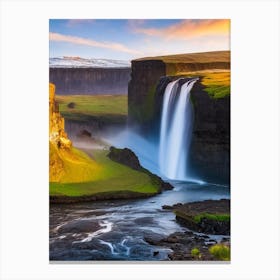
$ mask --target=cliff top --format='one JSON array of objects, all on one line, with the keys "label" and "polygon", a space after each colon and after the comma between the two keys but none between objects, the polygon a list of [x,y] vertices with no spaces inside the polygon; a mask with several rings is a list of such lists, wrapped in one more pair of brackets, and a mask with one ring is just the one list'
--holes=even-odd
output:
[{"label": "cliff top", "polygon": [[180,54],[163,56],[149,57],[140,58],[133,61],[157,60],[161,60],[166,63],[200,63],[221,62],[230,62],[230,51],[215,51],[211,52],[206,52],[194,53]]}]

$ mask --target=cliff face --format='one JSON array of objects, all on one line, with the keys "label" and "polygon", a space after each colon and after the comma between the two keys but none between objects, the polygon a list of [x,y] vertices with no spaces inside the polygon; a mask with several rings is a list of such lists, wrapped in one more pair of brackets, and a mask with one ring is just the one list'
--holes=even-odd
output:
[{"label": "cliff face", "polygon": [[[155,59],[149,58],[132,61],[132,69],[131,78],[128,89],[128,114],[129,122],[131,126],[135,125],[139,126],[143,133],[153,133],[158,135],[163,95],[167,84],[175,78],[186,77],[186,72],[216,69],[230,69],[230,52],[217,52],[197,54],[162,57]],[[194,124],[190,160],[193,171],[198,177],[207,181],[211,181],[225,183],[229,183],[230,175],[230,96],[222,98],[211,98],[208,93],[204,91],[204,87],[199,80],[194,86],[191,93],[191,98],[194,108]]]},{"label": "cliff face", "polygon": [[56,90],[57,94],[101,94],[127,94],[127,85],[130,78],[130,68],[49,68],[49,78],[50,82],[56,84]]},{"label": "cliff face", "polygon": [[207,181],[211,181],[229,184],[230,178],[230,96],[216,99],[210,97],[203,89],[203,85],[198,81],[193,87],[191,94],[191,99],[193,103],[194,111],[194,122],[192,140],[190,151],[190,160],[193,171],[197,176],[206,180]]},{"label": "cliff face", "polygon": [[131,79],[128,86],[128,120],[129,124],[134,125],[132,124],[143,125],[147,124],[153,119],[154,111],[154,100],[156,87],[161,76],[165,76],[166,70],[166,66],[164,62],[157,60],[148,60],[146,61],[132,61],[131,75]]},{"label": "cliff face", "polygon": [[66,133],[64,129],[64,119],[60,116],[58,105],[55,101],[55,84],[49,84],[49,178],[50,182],[53,181],[59,181],[62,176],[64,175],[65,171],[64,164],[62,159],[59,154],[59,151],[64,151],[69,152],[72,146],[71,142],[68,138]]},{"label": "cliff face", "polygon": [[56,101],[55,100],[55,85],[50,83],[49,86],[49,141],[60,148],[67,148],[71,147],[71,141],[69,140],[67,135],[65,131],[65,127],[64,118],[63,119],[59,112],[59,107]]}]

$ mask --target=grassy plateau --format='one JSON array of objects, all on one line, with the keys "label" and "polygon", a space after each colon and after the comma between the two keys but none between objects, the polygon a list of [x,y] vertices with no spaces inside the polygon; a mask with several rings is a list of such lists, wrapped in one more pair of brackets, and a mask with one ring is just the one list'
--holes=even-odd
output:
[{"label": "grassy plateau", "polygon": [[136,61],[153,60],[160,60],[166,63],[210,63],[214,61],[221,62],[229,62],[230,60],[230,52],[228,51],[215,51],[211,52],[191,53],[183,54],[179,54],[163,56],[147,57],[146,57],[134,60]]},{"label": "grassy plateau", "polygon": [[127,95],[63,95],[56,95],[56,100],[59,104],[59,110],[62,115],[65,119],[80,121],[85,121],[93,119],[97,119],[101,120],[105,122],[116,123],[125,121],[127,116]]},{"label": "grassy plateau", "polygon": [[223,98],[230,95],[230,71],[226,71],[222,72],[202,73],[202,79],[201,83],[205,86],[204,90],[208,93],[210,97],[217,98]]}]

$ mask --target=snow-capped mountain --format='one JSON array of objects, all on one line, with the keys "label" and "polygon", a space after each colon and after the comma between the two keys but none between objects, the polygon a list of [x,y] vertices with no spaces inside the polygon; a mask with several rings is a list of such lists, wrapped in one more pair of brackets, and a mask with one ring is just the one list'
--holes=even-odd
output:
[{"label": "snow-capped mountain", "polygon": [[55,57],[49,58],[49,67],[54,68],[84,68],[88,67],[97,68],[124,68],[131,67],[130,62],[130,61],[121,60],[105,59],[91,58],[71,57],[66,56],[62,57]]}]

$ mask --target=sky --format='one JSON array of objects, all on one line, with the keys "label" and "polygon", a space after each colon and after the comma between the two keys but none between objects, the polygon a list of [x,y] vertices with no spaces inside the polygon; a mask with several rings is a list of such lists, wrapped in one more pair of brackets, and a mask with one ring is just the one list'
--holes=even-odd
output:
[{"label": "sky", "polygon": [[61,19],[51,19],[49,22],[50,57],[75,56],[86,58],[101,58],[123,60],[130,60],[143,57],[175,54],[200,52],[222,50],[230,50],[230,20],[226,19],[130,19]]}]

